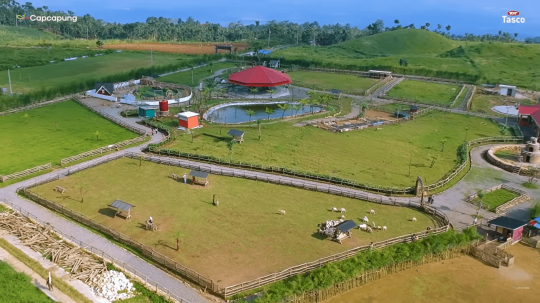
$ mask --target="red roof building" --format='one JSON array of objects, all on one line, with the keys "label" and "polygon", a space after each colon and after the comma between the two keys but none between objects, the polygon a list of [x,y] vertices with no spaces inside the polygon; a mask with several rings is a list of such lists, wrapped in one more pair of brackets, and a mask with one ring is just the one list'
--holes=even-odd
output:
[{"label": "red roof building", "polygon": [[229,82],[235,84],[252,87],[271,87],[284,85],[292,83],[290,77],[286,74],[273,69],[268,68],[261,66],[255,66],[255,67],[235,73],[231,74],[229,77]]},{"label": "red roof building", "polygon": [[519,115],[519,124],[523,126],[534,126],[537,133],[537,137],[540,137],[540,104],[535,104],[537,105],[529,106],[522,106],[520,105],[518,109]]}]

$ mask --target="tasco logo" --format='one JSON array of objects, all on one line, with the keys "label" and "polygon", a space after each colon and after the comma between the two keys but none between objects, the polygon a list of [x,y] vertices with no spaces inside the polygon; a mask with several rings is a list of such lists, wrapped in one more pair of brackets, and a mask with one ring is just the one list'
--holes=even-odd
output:
[{"label": "tasco logo", "polygon": [[520,13],[517,11],[508,11],[507,13],[508,17],[503,15],[502,17],[503,19],[503,23],[525,23],[525,18],[521,17],[521,18],[515,16],[519,16]]},{"label": "tasco logo", "polygon": [[17,19],[22,20],[26,20],[30,19],[30,16],[26,16],[28,15],[26,14],[22,15],[18,15],[17,16],[16,15]]}]

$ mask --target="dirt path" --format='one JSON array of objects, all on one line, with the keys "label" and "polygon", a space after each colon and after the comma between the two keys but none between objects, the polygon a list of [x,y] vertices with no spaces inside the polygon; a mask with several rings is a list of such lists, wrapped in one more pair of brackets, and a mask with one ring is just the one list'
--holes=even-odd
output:
[{"label": "dirt path", "polygon": [[55,287],[51,292],[46,285],[46,281],[39,275],[30,268],[13,256],[8,252],[2,248],[0,248],[0,260],[4,261],[11,265],[16,271],[21,272],[27,275],[31,278],[32,282],[37,288],[45,293],[49,297],[53,300],[59,302],[65,302],[70,303],[75,301]]},{"label": "dirt path", "polygon": [[485,265],[472,257],[466,256],[437,263],[423,265],[369,284],[328,300],[327,303],[359,302],[412,302],[416,303],[451,302],[536,302],[540,293],[540,251],[531,248],[518,243],[507,249],[508,252],[515,255],[515,264],[511,267],[503,267],[499,269]]}]

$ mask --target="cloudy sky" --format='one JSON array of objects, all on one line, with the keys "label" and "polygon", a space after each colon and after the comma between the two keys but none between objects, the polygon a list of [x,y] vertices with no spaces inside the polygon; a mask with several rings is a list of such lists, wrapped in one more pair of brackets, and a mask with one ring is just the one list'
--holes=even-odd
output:
[{"label": "cloudy sky", "polygon": [[[536,0],[511,1],[507,0],[396,0],[374,1],[352,0],[273,0],[262,1],[242,0],[178,0],[174,1],[160,0],[37,0],[28,0],[36,6],[47,6],[54,10],[70,10],[80,16],[88,13],[97,18],[110,22],[126,23],[139,21],[144,22],[149,16],[185,19],[190,16],[202,22],[207,21],[226,25],[230,22],[241,21],[245,24],[252,24],[256,20],[264,23],[269,20],[299,22],[317,21],[321,24],[347,23],[363,28],[377,19],[382,19],[386,26],[392,26],[394,20],[398,18],[403,25],[414,23],[416,27],[429,22],[433,30],[437,24],[452,26],[451,32],[457,34],[472,33],[476,34],[495,33],[500,30],[519,34],[518,38],[540,36],[540,1]],[[520,15],[527,21],[523,24],[505,24],[502,17],[510,10],[519,11]]]}]

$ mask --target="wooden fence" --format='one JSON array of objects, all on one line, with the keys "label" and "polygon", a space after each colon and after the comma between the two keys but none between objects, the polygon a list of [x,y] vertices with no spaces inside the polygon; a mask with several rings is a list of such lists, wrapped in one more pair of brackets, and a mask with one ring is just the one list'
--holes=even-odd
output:
[{"label": "wooden fence", "polygon": [[[210,156],[190,153],[185,153],[178,150],[160,149],[159,147],[168,143],[173,139],[169,139],[160,143],[149,145],[148,150],[150,152],[161,155],[173,156],[198,161],[213,163],[220,165],[232,166],[248,170],[262,171],[274,174],[292,175],[293,177],[308,179],[355,188],[362,189],[378,193],[393,195],[405,195],[414,193],[414,187],[401,188],[377,186],[344,179],[301,172],[289,168],[259,165],[250,163],[234,162]],[[467,167],[470,160],[470,152],[467,152],[467,159],[462,163],[458,165],[438,181],[423,187],[426,190],[433,190],[441,187],[447,184]],[[510,142],[517,143],[523,141],[523,137],[517,137],[508,136],[504,137],[490,137],[477,139],[467,142],[467,148],[472,146],[493,143]],[[164,132],[169,134],[168,130],[160,128]]]},{"label": "wooden fence", "polygon": [[132,144],[140,142],[145,140],[146,136],[145,135],[132,139],[127,140],[114,144],[88,151],[77,155],[62,159],[60,162],[62,166],[64,166],[69,163],[81,160],[90,157],[103,154],[109,152],[113,150],[119,150],[119,149]]},{"label": "wooden fence", "polygon": [[[38,203],[67,217],[106,234],[110,236],[119,242],[130,246],[138,250],[140,254],[152,260],[158,264],[168,269],[178,275],[214,293],[221,295],[224,293],[223,288],[210,279],[180,264],[156,251],[152,248],[145,245],[135,240],[128,236],[118,232],[111,228],[103,225],[89,218],[84,215],[69,209],[57,203],[47,199],[31,191],[27,187],[22,190],[26,197]],[[54,180],[54,178],[48,181]]]},{"label": "wooden fence", "polygon": [[2,112],[0,112],[0,116],[3,116],[20,112],[30,110],[32,109],[41,107],[60,102],[66,101],[80,96],[80,94],[73,94],[71,95],[65,96],[63,97],[48,101],[36,103],[21,107],[12,109]]},{"label": "wooden fence", "polygon": [[406,235],[383,241],[373,243],[373,248],[369,245],[354,248],[341,253],[336,254],[319,259],[312,262],[297,265],[278,272],[263,276],[253,280],[230,286],[225,288],[225,298],[230,297],[236,294],[259,288],[266,285],[289,278],[296,275],[310,272],[327,264],[347,259],[353,257],[360,252],[372,249],[378,249],[387,247],[395,244],[408,243],[413,241],[413,236],[416,235],[420,239],[424,239],[431,235],[437,235],[448,231],[449,226],[448,225],[433,230],[429,232],[424,231],[419,233]]},{"label": "wooden fence", "polygon": [[472,89],[469,88],[469,92],[468,90],[466,97],[467,99],[466,106],[463,110],[469,111],[471,103],[473,97],[474,97],[476,90],[477,89],[475,85],[472,85]]},{"label": "wooden fence", "polygon": [[88,105],[80,100],[80,98],[75,98],[74,100],[78,102],[78,103],[92,111],[97,114],[121,126],[141,135],[143,135],[147,134],[147,131],[141,128],[136,127],[129,124],[113,116],[96,109],[93,108]]},{"label": "wooden fence", "polygon": [[38,172],[46,170],[51,169],[51,163],[47,163],[47,164],[39,166],[34,167],[29,169],[3,176],[0,176],[0,181],[3,183],[7,181],[20,178],[25,177]]},{"label": "wooden fence", "polygon": [[[145,256],[153,260],[177,274],[219,295],[226,297],[284,279],[301,273],[305,273],[329,263],[350,258],[359,252],[374,248],[383,248],[395,244],[412,242],[415,234],[418,239],[426,238],[431,234],[438,234],[446,232],[449,228],[450,224],[448,217],[442,212],[429,206],[423,206],[410,201],[406,203],[382,196],[371,195],[342,188],[336,186],[308,183],[288,178],[284,180],[278,176],[259,176],[255,174],[248,174],[244,171],[240,172],[232,169],[209,167],[202,166],[198,163],[176,159],[145,155],[144,160],[150,162],[166,165],[173,165],[228,176],[240,177],[279,184],[300,187],[306,189],[359,199],[381,204],[408,207],[430,214],[440,227],[434,229],[430,231],[420,231],[414,234],[410,234],[378,242],[371,247],[367,245],[359,247],[314,261],[289,268],[283,271],[265,276],[252,281],[242,283],[225,288],[221,287],[213,281],[163,255],[123,234],[117,232],[108,227],[96,222],[82,214],[73,211],[30,191],[29,189],[61,178],[61,175],[51,176],[35,181],[33,185],[17,189],[18,192],[24,193],[27,197],[36,202],[113,237],[117,241],[131,246],[137,249]],[[69,169],[66,176],[83,170],[124,157],[139,159],[141,154],[130,152],[123,152],[83,164]]]},{"label": "wooden fence", "polygon": [[[498,206],[494,211],[496,214],[501,213],[506,210],[516,205],[524,202],[530,200],[530,198],[527,193],[523,191],[509,186],[505,184],[501,184],[482,191],[485,193],[489,193],[501,189],[501,188],[519,194],[519,196],[503,204]],[[463,200],[470,203],[478,197],[478,193],[473,193]],[[482,204],[482,208],[488,210],[487,206],[483,205]]]},{"label": "wooden fence", "polygon": [[409,269],[415,267],[430,263],[442,261],[466,255],[470,251],[470,246],[463,248],[458,248],[450,249],[442,253],[423,256],[422,260],[414,261],[414,260],[398,263],[375,270],[367,271],[352,279],[334,284],[334,285],[326,289],[316,290],[293,296],[286,299],[285,302],[290,303],[316,303],[323,302],[333,297],[349,291],[374,281],[385,278],[390,275],[404,271]]},{"label": "wooden fence", "polygon": [[380,81],[376,83],[365,91],[364,95],[367,96],[369,95],[392,80],[394,78],[390,77],[385,77]]},{"label": "wooden fence", "polygon": [[462,85],[462,86],[459,92],[454,99],[450,105],[451,108],[456,102],[461,95],[463,91],[466,87],[466,85]]},{"label": "wooden fence", "polygon": [[33,215],[19,206],[5,199],[4,200],[0,200],[0,202],[6,205],[22,215],[32,222],[45,226],[59,237],[68,242],[79,247],[84,250],[90,253],[99,260],[113,263],[116,268],[120,268],[131,280],[135,279],[140,283],[145,285],[149,289],[156,289],[156,293],[170,299],[173,299],[180,303],[190,303],[187,300],[179,296],[174,292],[172,292],[160,284],[124,262],[117,259],[113,256],[111,256],[101,250],[86,243],[81,240],[56,229],[47,222],[45,222]]}]

